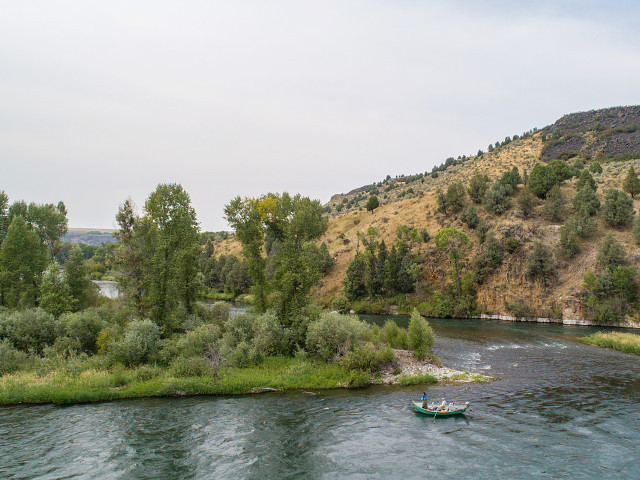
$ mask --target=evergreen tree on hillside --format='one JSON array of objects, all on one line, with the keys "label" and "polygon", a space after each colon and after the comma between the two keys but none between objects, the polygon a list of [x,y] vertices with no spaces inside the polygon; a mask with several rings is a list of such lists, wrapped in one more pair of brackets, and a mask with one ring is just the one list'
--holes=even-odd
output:
[{"label": "evergreen tree on hillside", "polygon": [[616,189],[610,189],[606,192],[605,201],[602,210],[602,217],[608,225],[618,228],[622,228],[630,224],[633,219],[633,200],[625,193]]},{"label": "evergreen tree on hillside", "polygon": [[558,185],[554,185],[547,195],[546,199],[543,206],[543,214],[547,220],[555,222],[560,221],[563,217],[565,208],[567,201],[565,196]]},{"label": "evergreen tree on hillside", "polygon": [[368,200],[366,204],[366,210],[372,212],[379,206],[379,201],[376,195],[371,195]]},{"label": "evergreen tree on hillside", "polygon": [[624,191],[630,194],[633,199],[636,193],[640,193],[640,180],[633,167],[630,167],[627,176],[624,181],[623,186]]},{"label": "evergreen tree on hillside", "polygon": [[487,175],[477,174],[470,178],[469,185],[467,191],[473,203],[478,204],[482,203],[487,192],[489,188],[491,181]]},{"label": "evergreen tree on hillside", "polygon": [[576,183],[576,190],[579,191],[586,186],[594,192],[597,190],[597,185],[591,174],[585,169],[581,174]]},{"label": "evergreen tree on hillside", "polygon": [[601,203],[594,189],[590,188],[588,184],[582,185],[582,187],[574,197],[572,201],[574,207],[576,211],[586,210],[589,215],[593,215],[597,213],[601,206]]},{"label": "evergreen tree on hillside", "polygon": [[541,241],[535,242],[526,267],[526,274],[527,278],[533,281],[539,281],[546,285],[550,284],[555,278],[556,274],[556,268],[553,262],[551,252]]}]

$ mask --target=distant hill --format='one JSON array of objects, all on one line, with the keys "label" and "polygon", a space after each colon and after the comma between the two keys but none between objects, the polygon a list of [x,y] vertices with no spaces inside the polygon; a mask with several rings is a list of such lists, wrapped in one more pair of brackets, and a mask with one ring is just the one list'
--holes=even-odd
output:
[{"label": "distant hill", "polygon": [[61,241],[75,244],[77,243],[81,243],[89,245],[99,246],[105,244],[116,242],[116,240],[112,234],[116,231],[112,229],[90,229],[70,228],[65,236],[62,237]]}]

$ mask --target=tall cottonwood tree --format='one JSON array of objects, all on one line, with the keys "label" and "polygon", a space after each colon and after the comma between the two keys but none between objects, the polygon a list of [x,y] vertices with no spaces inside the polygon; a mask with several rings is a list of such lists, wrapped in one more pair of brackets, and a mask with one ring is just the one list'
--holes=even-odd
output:
[{"label": "tall cottonwood tree", "polygon": [[[303,335],[302,315],[308,303],[311,288],[318,282],[322,275],[322,264],[318,248],[314,242],[326,231],[328,222],[322,215],[323,209],[319,201],[296,195],[270,193],[258,198],[243,198],[237,197],[225,207],[225,217],[236,233],[243,246],[243,253],[254,285],[253,290],[255,298],[254,308],[260,313],[272,307],[285,327],[292,327],[298,336]],[[269,258],[270,272],[267,276],[267,254]]]},{"label": "tall cottonwood tree", "polygon": [[145,235],[148,235],[147,245],[152,246],[152,253],[147,262],[149,302],[151,306],[151,316],[166,331],[173,331],[180,327],[169,314],[178,307],[183,307],[187,312],[191,312],[195,303],[197,294],[197,283],[199,240],[199,228],[195,211],[191,204],[189,195],[180,184],[160,184],[150,195],[145,203],[144,210]]},{"label": "tall cottonwood tree", "polygon": [[144,252],[142,248],[145,236],[142,224],[137,217],[133,202],[128,198],[119,208],[116,218],[119,228],[114,235],[119,241],[115,254],[115,262],[120,274],[118,278],[119,286],[124,298],[134,307],[140,316],[145,315],[144,288],[144,271],[143,266]]},{"label": "tall cottonwood tree", "polygon": [[21,215],[13,217],[0,248],[0,300],[3,305],[15,308],[31,307],[37,304],[40,284],[42,274],[47,266],[48,261],[47,250],[38,234],[27,223]]},{"label": "tall cottonwood tree", "polygon": [[52,203],[46,204],[27,203],[23,201],[16,201],[8,208],[8,222],[10,223],[15,216],[22,216],[24,219],[40,237],[43,244],[47,246],[50,256],[54,257],[60,248],[60,238],[66,234],[68,227],[67,211],[64,203],[60,201],[56,206]]},{"label": "tall cottonwood tree", "polygon": [[69,258],[65,266],[65,272],[64,279],[69,288],[71,297],[73,298],[73,310],[77,311],[86,307],[90,293],[91,283],[86,276],[86,269],[84,263],[84,257],[81,249],[77,244],[71,249]]},{"label": "tall cottonwood tree", "polygon": [[0,246],[5,236],[10,222],[9,219],[9,197],[4,191],[0,190]]},{"label": "tall cottonwood tree", "polygon": [[148,315],[167,333],[181,329],[180,320],[181,314],[192,312],[196,300],[199,244],[199,225],[188,194],[180,184],[160,184],[149,196],[145,203],[143,217],[136,216],[132,202],[128,200],[120,207],[116,219],[120,227],[116,235],[120,242],[117,252],[117,263],[122,273],[120,280],[125,295],[135,306],[141,316]]}]

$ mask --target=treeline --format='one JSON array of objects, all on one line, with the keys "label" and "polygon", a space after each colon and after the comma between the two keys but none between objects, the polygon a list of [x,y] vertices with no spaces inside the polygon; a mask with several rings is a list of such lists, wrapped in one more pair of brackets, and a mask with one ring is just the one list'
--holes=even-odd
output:
[{"label": "treeline", "polygon": [[[129,199],[121,205],[115,217],[119,227],[111,261],[118,274],[121,298],[113,301],[104,300],[104,306],[68,305],[60,293],[65,291],[65,279],[52,268],[49,280],[56,288],[48,288],[43,280],[39,303],[17,305],[0,310],[0,374],[22,369],[50,373],[62,368],[79,372],[105,370],[114,378],[125,368],[136,382],[163,377],[217,376],[219,368],[258,365],[267,357],[279,356],[331,363],[345,367],[350,385],[359,385],[369,382],[371,374],[393,360],[392,347],[411,348],[420,359],[429,356],[434,334],[427,322],[416,311],[407,330],[389,325],[382,331],[352,317],[323,312],[311,301],[310,292],[333,262],[326,247],[315,243],[328,227],[320,203],[301,196],[271,194],[255,199],[238,197],[227,205],[225,213],[243,247],[243,263],[232,256],[215,257],[210,237],[200,235],[196,215],[187,192],[178,184],[161,184],[148,197],[140,214]],[[249,285],[254,300],[252,310],[244,314],[230,315],[228,305],[220,303],[209,306],[196,302],[197,288],[204,276],[209,285],[236,288],[235,277],[242,278],[242,289]],[[75,258],[82,261],[82,250],[73,248],[65,267],[69,273]],[[12,243],[8,232],[3,246]],[[21,221],[13,220],[10,231]]]},{"label": "treeline", "polygon": [[421,269],[420,265],[425,260],[414,251],[416,246],[421,240],[417,231],[409,228],[405,225],[398,228],[396,241],[389,251],[384,240],[380,240],[378,231],[371,226],[366,233],[358,232],[358,241],[362,243],[364,251],[357,251],[356,255],[347,268],[344,281],[345,294],[351,301],[366,295],[370,297],[384,295],[391,296],[401,293],[413,293]]},{"label": "treeline", "polygon": [[4,191],[0,191],[0,306],[12,309],[21,309],[40,306],[46,311],[55,314],[76,311],[96,302],[95,290],[86,278],[83,253],[80,247],[69,248],[63,276],[56,258],[62,248],[60,238],[66,233],[68,224],[66,207],[62,201],[57,204],[40,204],[18,201],[10,204],[8,197]]}]

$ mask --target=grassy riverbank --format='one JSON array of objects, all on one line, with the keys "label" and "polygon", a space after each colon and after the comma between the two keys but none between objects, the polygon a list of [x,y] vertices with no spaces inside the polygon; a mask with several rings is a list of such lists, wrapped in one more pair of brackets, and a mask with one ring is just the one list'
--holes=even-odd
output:
[{"label": "grassy riverbank", "polygon": [[[313,390],[360,387],[382,382],[379,376],[356,371],[350,371],[340,364],[329,364],[318,360],[306,358],[267,357],[259,365],[245,368],[221,368],[217,379],[210,375],[181,377],[176,375],[166,368],[148,365],[135,368],[125,369],[121,365],[114,368],[102,368],[86,362],[75,364],[71,361],[49,371],[30,370],[17,372],[0,377],[0,404],[6,405],[27,403],[31,404],[46,403],[64,404],[159,396],[212,395],[231,395],[257,393],[265,391]],[[437,383],[436,376],[422,375],[415,378],[406,376],[401,383],[407,385],[422,383]]]},{"label": "grassy riverbank", "polygon": [[588,344],[629,353],[634,353],[640,355],[640,335],[631,333],[615,332],[597,332],[596,334],[579,339]]}]

